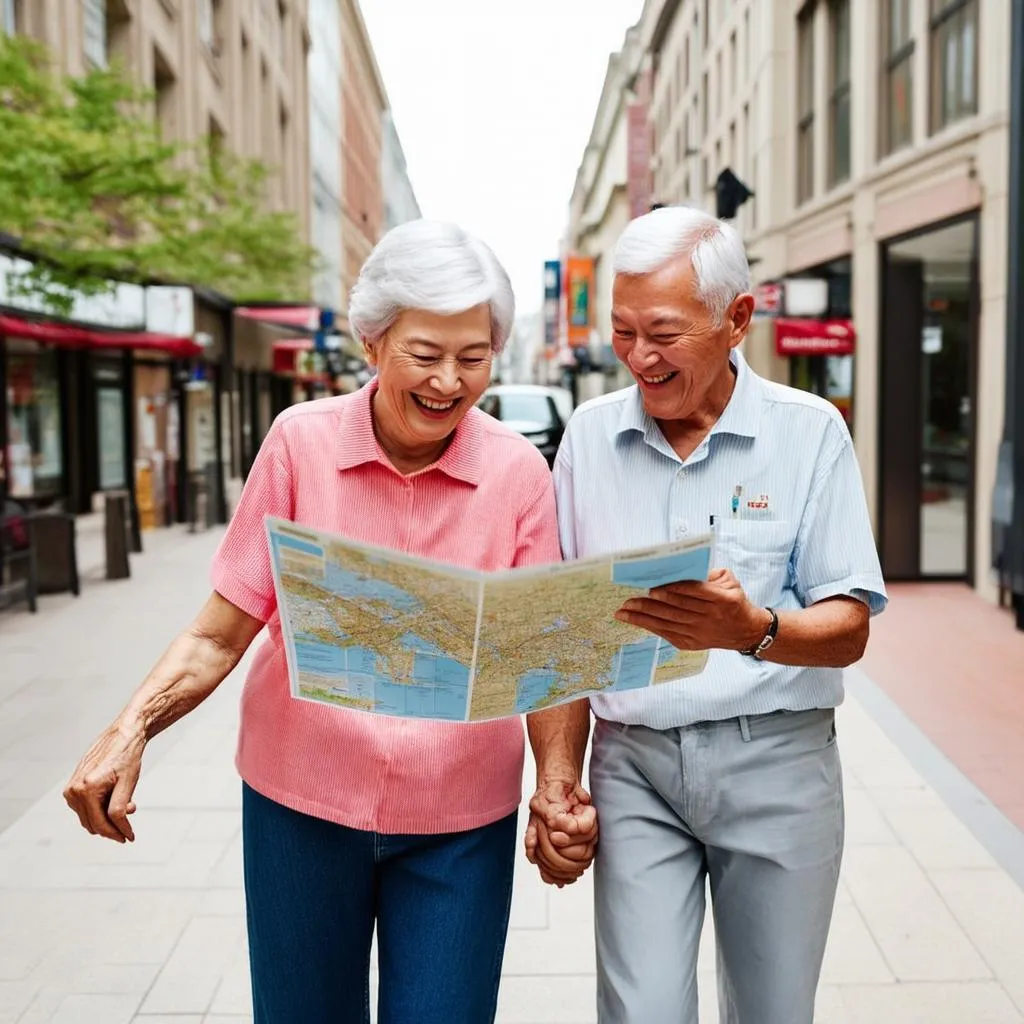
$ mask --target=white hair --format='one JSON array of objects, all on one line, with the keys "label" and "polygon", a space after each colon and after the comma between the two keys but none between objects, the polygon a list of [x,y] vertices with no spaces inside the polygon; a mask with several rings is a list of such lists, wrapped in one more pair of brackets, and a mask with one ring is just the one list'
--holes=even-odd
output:
[{"label": "white hair", "polygon": [[697,296],[719,324],[731,302],[739,295],[750,291],[750,270],[741,236],[731,225],[695,208],[684,206],[661,207],[630,222],[618,240],[613,256],[614,274],[643,275],[656,271],[678,257],[689,254],[697,285]]},{"label": "white hair", "polygon": [[452,316],[486,303],[490,312],[492,349],[496,354],[501,352],[511,332],[514,318],[514,296],[508,275],[490,248],[481,241],[456,225],[420,219],[396,226],[380,240],[365,262],[349,297],[349,323],[363,340],[375,341],[385,334],[404,310],[417,310]]}]

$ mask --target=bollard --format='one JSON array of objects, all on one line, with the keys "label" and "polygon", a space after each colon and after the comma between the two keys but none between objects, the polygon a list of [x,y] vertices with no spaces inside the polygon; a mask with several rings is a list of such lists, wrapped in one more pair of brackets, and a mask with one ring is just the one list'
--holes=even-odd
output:
[{"label": "bollard", "polygon": [[105,494],[105,534],[106,556],[106,578],[111,580],[130,577],[129,549],[129,495],[123,491],[112,491]]},{"label": "bollard", "polygon": [[204,488],[206,496],[205,519],[205,525],[208,530],[217,526],[219,497],[218,480],[218,466],[214,461],[207,464],[204,476]]}]

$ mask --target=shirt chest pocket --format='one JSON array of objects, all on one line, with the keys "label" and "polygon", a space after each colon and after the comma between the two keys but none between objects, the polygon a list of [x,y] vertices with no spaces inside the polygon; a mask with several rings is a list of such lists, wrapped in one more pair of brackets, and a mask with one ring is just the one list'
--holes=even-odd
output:
[{"label": "shirt chest pocket", "polygon": [[782,591],[789,585],[789,569],[795,538],[795,524],[788,521],[740,521],[730,520],[715,528],[715,566],[731,569],[740,582],[751,601],[757,604],[768,604],[777,600]]}]

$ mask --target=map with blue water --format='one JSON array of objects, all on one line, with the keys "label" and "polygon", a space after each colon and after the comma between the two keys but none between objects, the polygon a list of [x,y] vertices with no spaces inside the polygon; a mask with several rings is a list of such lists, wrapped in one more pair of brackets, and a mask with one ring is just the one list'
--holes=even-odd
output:
[{"label": "map with blue water", "polygon": [[678,650],[659,638],[612,618],[624,601],[668,582],[707,579],[711,554],[710,536],[616,555],[492,573],[466,570],[376,548],[285,521],[268,518],[267,528],[293,696],[355,710],[394,716],[457,721],[478,721],[521,714],[599,693],[636,689],[669,682],[701,672],[708,653]]}]

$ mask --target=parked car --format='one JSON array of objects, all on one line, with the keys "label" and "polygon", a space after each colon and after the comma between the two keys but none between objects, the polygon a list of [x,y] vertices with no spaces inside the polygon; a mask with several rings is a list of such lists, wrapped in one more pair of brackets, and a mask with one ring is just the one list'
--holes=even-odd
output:
[{"label": "parked car", "polygon": [[567,389],[538,385],[516,384],[494,385],[486,391],[479,403],[481,409],[531,441],[552,465],[572,409],[572,395]]}]

